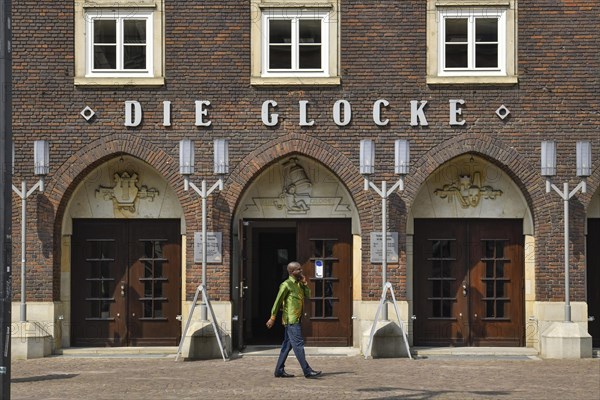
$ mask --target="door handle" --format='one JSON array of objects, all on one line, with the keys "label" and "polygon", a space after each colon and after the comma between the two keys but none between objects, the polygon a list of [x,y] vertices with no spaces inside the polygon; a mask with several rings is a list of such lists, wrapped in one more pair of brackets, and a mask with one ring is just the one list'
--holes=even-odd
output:
[{"label": "door handle", "polygon": [[121,288],[121,293],[122,297],[125,297],[125,286],[123,283],[120,288]]},{"label": "door handle", "polygon": [[462,284],[462,290],[463,296],[466,296],[467,294],[467,285],[465,281],[463,281]]},{"label": "door handle", "polygon": [[244,297],[244,290],[248,289],[248,286],[245,286],[242,281],[242,284],[241,282],[240,286],[236,286],[236,289],[239,289],[239,297],[242,298]]}]

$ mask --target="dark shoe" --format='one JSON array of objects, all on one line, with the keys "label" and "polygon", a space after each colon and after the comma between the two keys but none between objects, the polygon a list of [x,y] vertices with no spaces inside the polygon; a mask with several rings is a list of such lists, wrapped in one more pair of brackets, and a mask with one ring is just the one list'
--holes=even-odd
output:
[{"label": "dark shoe", "polygon": [[275,373],[274,376],[277,378],[290,378],[295,376],[284,371],[280,374]]},{"label": "dark shoe", "polygon": [[315,378],[321,375],[322,371],[316,371],[312,370],[307,374],[304,376],[307,378]]}]

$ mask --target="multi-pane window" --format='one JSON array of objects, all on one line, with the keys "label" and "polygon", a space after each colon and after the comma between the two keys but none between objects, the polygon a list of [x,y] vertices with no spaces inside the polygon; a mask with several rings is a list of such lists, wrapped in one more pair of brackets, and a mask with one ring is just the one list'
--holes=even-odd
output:
[{"label": "multi-pane window", "polygon": [[315,289],[310,301],[314,304],[311,319],[336,319],[338,314],[339,297],[338,288],[339,277],[341,265],[338,258],[334,257],[334,249],[337,239],[311,239],[313,257],[311,257],[311,262],[315,263],[318,259],[322,264],[322,270],[317,273],[315,265],[315,278],[311,278],[315,284]]},{"label": "multi-pane window", "polygon": [[152,37],[152,12],[121,10],[114,12],[102,11],[90,11],[87,15],[87,72],[87,76],[108,76],[121,75],[142,77],[147,76],[152,76],[153,71],[152,64],[152,54],[153,48]]},{"label": "multi-pane window", "polygon": [[431,305],[432,318],[452,318],[452,308],[456,301],[456,297],[453,288],[456,284],[456,278],[453,277],[452,270],[456,261],[455,252],[456,254],[456,241],[453,239],[430,239],[431,247],[431,256],[427,260],[431,262],[432,268],[432,274],[429,279],[431,292],[427,298]]},{"label": "multi-pane window", "polygon": [[114,295],[115,289],[115,241],[111,239],[94,239],[87,241],[87,249],[88,253],[85,259],[86,263],[86,282],[89,286],[89,290],[85,300],[88,304],[88,313],[85,320],[90,320],[113,319],[110,314],[110,307],[115,301]]},{"label": "multi-pane window", "polygon": [[140,258],[140,262],[142,262],[144,267],[144,276],[139,278],[143,286],[144,290],[143,294],[140,298],[143,308],[143,313],[141,319],[164,319],[164,312],[163,307],[165,302],[168,300],[164,289],[168,281],[165,275],[165,265],[167,261],[163,253],[163,247],[166,243],[165,240],[156,239],[158,240],[140,240],[140,243],[144,250],[144,256]]},{"label": "multi-pane window", "polygon": [[476,9],[460,10],[453,9],[440,12],[438,37],[439,43],[439,75],[506,75],[506,12],[501,10],[487,9],[480,10]]},{"label": "multi-pane window", "polygon": [[507,244],[507,240],[482,240],[484,254],[481,261],[485,263],[486,269],[485,277],[482,278],[485,289],[485,293],[481,300],[485,303],[485,318],[492,319],[505,319],[510,317],[507,312],[510,299],[508,295],[508,287],[510,283],[508,267],[510,267],[510,260],[505,257],[505,248]]},{"label": "multi-pane window", "polygon": [[283,76],[288,73],[297,76],[328,76],[328,33],[327,26],[329,13],[320,11],[294,10],[277,11],[271,10],[263,14],[263,76]]}]

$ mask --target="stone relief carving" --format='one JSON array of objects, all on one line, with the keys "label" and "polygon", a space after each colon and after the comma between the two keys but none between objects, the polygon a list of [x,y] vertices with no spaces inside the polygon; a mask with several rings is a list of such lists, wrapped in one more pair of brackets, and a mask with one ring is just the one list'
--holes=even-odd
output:
[{"label": "stone relief carving", "polygon": [[342,203],[343,198],[339,196],[318,195],[324,193],[322,189],[327,188],[326,192],[335,192],[335,187],[340,184],[336,181],[331,182],[320,180],[316,182],[312,182],[306,170],[294,156],[280,164],[281,185],[276,189],[279,194],[272,196],[253,196],[245,206],[244,211],[251,213],[258,213],[263,215],[276,215],[281,212],[285,215],[302,216],[329,215],[336,214],[341,216],[350,213],[350,205]]},{"label": "stone relief carving", "polygon": [[462,208],[477,207],[479,204],[482,198],[493,200],[502,195],[503,192],[490,186],[481,186],[481,172],[474,172],[472,177],[469,175],[461,175],[457,181],[444,185],[442,189],[436,189],[433,193],[443,199],[447,197],[449,202],[456,198],[459,202]]},{"label": "stone relief carving", "polygon": [[144,185],[138,188],[138,176],[135,172],[130,175],[127,171],[122,172],[118,172],[113,175],[115,186],[111,187],[107,187],[100,185],[96,191],[96,197],[102,197],[106,200],[112,200],[115,212],[126,213],[134,215],[136,212],[136,204],[139,199],[147,199],[152,202],[155,197],[159,195],[159,191],[155,188],[149,188]]},{"label": "stone relief carving", "polygon": [[285,207],[288,213],[294,214],[295,213],[304,214],[311,209],[309,205],[311,201],[312,184],[303,167],[299,165],[297,158],[292,158],[282,164],[282,170],[284,181],[282,191],[278,198],[274,202],[276,208],[281,209]]}]

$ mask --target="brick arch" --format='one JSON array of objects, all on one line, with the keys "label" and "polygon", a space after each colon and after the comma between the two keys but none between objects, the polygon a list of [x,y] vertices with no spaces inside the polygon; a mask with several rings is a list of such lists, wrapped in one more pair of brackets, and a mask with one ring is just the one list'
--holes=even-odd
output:
[{"label": "brick arch", "polygon": [[372,196],[367,192],[363,191],[363,179],[359,173],[358,167],[351,162],[348,158],[337,149],[320,140],[305,134],[290,133],[260,146],[251,152],[238,163],[231,173],[225,185],[223,195],[227,210],[232,210],[230,215],[221,217],[220,224],[231,224],[228,218],[232,215],[238,206],[243,194],[257,177],[267,168],[283,158],[295,154],[300,154],[319,161],[335,175],[346,188],[352,197],[356,205],[362,228],[366,228],[362,221],[368,221],[368,210],[373,207],[364,207],[365,202],[372,201]]},{"label": "brick arch", "polygon": [[[143,161],[151,166],[160,173],[177,194],[184,210],[192,210],[188,208],[197,208],[197,204],[183,189],[181,178],[178,172],[178,160],[174,159],[169,153],[142,138],[128,134],[116,134],[90,142],[66,160],[53,175],[47,186],[46,192],[48,199],[56,207],[56,225],[60,225],[69,199],[80,182],[81,178],[106,161],[118,155],[130,155]],[[186,212],[186,221],[197,213]]]},{"label": "brick arch", "polygon": [[53,292],[56,301],[60,293],[61,232],[64,214],[67,210],[68,203],[75,190],[83,178],[104,162],[119,155],[130,155],[143,161],[158,171],[176,193],[184,212],[187,227],[194,229],[201,225],[200,218],[201,214],[198,203],[190,194],[183,191],[182,179],[178,172],[178,161],[164,150],[141,138],[130,134],[114,134],[91,142],[81,148],[64,162],[52,175],[47,184],[45,194],[47,200],[54,210],[54,254],[52,262],[53,266]]},{"label": "brick arch", "polygon": [[587,193],[585,194],[579,193],[578,196],[583,206],[586,211],[588,210],[593,197],[597,191],[600,191],[600,162],[599,165],[592,171],[592,175],[587,178]]},{"label": "brick arch", "polygon": [[[422,186],[430,175],[439,167],[452,159],[464,154],[475,154],[496,165],[512,179],[523,195],[531,213],[534,225],[536,224],[535,210],[542,210],[549,200],[542,195],[545,182],[539,173],[538,169],[515,150],[502,141],[485,134],[476,135],[465,133],[441,143],[437,146],[432,148],[417,160],[412,168],[415,172],[408,177],[405,191],[403,195],[407,208],[410,208]],[[534,190],[538,187],[542,190]]]}]

